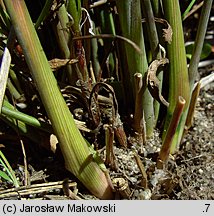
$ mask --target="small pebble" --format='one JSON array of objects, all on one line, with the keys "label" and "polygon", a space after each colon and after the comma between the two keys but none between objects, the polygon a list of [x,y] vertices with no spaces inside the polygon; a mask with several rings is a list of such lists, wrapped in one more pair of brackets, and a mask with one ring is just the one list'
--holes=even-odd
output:
[{"label": "small pebble", "polygon": [[139,198],[142,200],[150,200],[152,195],[151,190],[147,189],[144,190],[146,191],[142,191],[139,195]]},{"label": "small pebble", "polygon": [[199,171],[199,174],[203,174],[203,170],[201,169],[197,170]]},{"label": "small pebble", "polygon": [[134,192],[134,197],[136,197],[137,198],[139,194],[139,192],[140,191],[136,190]]}]

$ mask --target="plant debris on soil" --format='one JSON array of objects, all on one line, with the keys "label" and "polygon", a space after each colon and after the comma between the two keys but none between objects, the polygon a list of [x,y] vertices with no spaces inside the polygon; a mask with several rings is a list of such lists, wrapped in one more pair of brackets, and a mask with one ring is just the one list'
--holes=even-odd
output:
[{"label": "plant debris on soil", "polygon": [[[129,138],[129,144],[127,150],[118,146],[114,146],[115,162],[114,167],[109,167],[110,176],[117,189],[115,193],[115,199],[165,199],[176,200],[199,199],[214,199],[214,143],[213,139],[214,133],[213,109],[214,99],[214,84],[213,82],[202,88],[196,106],[193,125],[184,137],[183,141],[177,154],[170,157],[164,169],[156,169],[156,159],[161,146],[161,142],[158,131],[155,132],[153,139],[147,141],[145,146],[141,147],[134,138]],[[28,164],[28,182],[26,183],[26,175],[23,163],[23,155],[21,147],[19,143],[19,138],[11,128],[1,121],[1,133],[0,137],[1,143],[1,149],[11,164],[20,183],[20,188],[14,189],[11,183],[1,180],[0,195],[0,199],[19,199],[23,198],[34,199],[71,199],[95,199],[74,176],[65,170],[63,160],[59,148],[57,148],[55,154],[32,142],[27,138],[23,138]],[[203,77],[210,73],[213,69],[213,65],[210,67],[204,68],[200,70],[200,76]],[[141,161],[145,174],[140,170],[135,158],[136,152]],[[105,148],[100,153],[105,159]],[[69,192],[74,196],[68,196]]]}]

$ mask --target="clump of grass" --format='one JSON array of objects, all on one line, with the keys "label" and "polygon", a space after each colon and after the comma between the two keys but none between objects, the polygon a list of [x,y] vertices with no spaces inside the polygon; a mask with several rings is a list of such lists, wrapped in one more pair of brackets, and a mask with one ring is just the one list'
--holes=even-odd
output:
[{"label": "clump of grass", "polygon": [[[162,167],[162,163],[166,163],[169,155],[176,153],[182,140],[186,124],[189,128],[193,118],[187,118],[189,110],[193,111],[191,101],[195,101],[196,94],[192,93],[195,80],[212,1],[208,0],[204,2],[197,35],[189,68],[187,67],[187,63],[181,12],[178,0],[159,0],[99,1],[90,5],[89,1],[53,1],[47,0],[34,26],[24,1],[17,1],[7,0],[0,4],[1,17],[0,21],[2,38],[1,43],[1,49],[5,47],[5,41],[9,40],[10,52],[15,54],[14,61],[16,67],[10,69],[8,82],[9,98],[5,97],[0,118],[13,127],[17,127],[14,119],[19,121],[19,130],[26,136],[37,139],[35,133],[29,130],[27,125],[42,130],[44,134],[55,133],[59,141],[66,167],[70,171],[96,196],[103,199],[112,198],[113,194],[110,178],[107,170],[99,155],[88,142],[87,138],[91,138],[98,150],[101,146],[100,133],[105,139],[107,151],[106,163],[115,168],[113,148],[114,141],[127,148],[127,135],[135,136],[140,145],[146,145],[146,140],[152,138],[155,128],[161,129],[163,143],[157,163],[157,167]],[[11,97],[29,107],[26,90],[20,83],[20,62],[27,64],[47,115],[46,117],[51,123],[39,121],[36,117],[17,110],[9,103]],[[44,42],[57,50],[45,53],[41,44],[43,37],[39,38],[37,32],[41,36],[45,26],[51,33],[51,40]],[[87,132],[94,132],[89,135],[79,131],[75,123],[74,117],[85,119],[87,126]],[[50,67],[47,56],[53,59],[69,60],[53,72]],[[195,1],[192,0],[184,15],[189,11]],[[16,45],[17,41],[21,47],[21,52]],[[70,96],[66,104],[65,99]],[[123,122],[126,127],[124,132]],[[67,62],[73,60],[72,64]]]},{"label": "clump of grass", "polygon": [[7,181],[8,181],[14,185],[15,187],[19,187],[19,184],[17,180],[14,172],[12,168],[4,155],[0,149],[0,163],[4,170],[5,171],[0,170],[0,177]]}]

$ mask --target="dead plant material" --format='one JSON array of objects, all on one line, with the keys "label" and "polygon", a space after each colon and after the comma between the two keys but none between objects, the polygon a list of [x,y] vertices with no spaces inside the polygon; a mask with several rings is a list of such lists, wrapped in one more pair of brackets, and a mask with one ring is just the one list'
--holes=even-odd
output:
[{"label": "dead plant material", "polygon": [[[30,186],[23,186],[16,188],[8,189],[4,190],[0,190],[0,199],[13,198],[15,197],[20,198],[27,196],[39,194],[44,193],[48,194],[49,192],[55,189],[62,189],[63,187],[63,181],[59,181],[57,182],[52,182],[39,184],[35,184]],[[71,188],[76,188],[78,183],[69,181],[68,183],[68,187]]]},{"label": "dead plant material", "polygon": [[193,7],[189,12],[183,19],[183,21],[189,17],[197,11],[203,6],[204,2],[205,1],[201,1],[200,3],[194,6]]},{"label": "dead plant material", "polygon": [[142,175],[141,186],[143,186],[146,190],[148,187],[148,181],[146,171],[144,166],[138,154],[136,153],[134,153],[134,157],[138,166],[138,168],[139,168]]},{"label": "dead plant material", "polygon": [[148,86],[148,89],[151,94],[154,98],[155,99],[160,103],[168,107],[169,105],[169,104],[164,98],[161,93],[160,81],[159,80],[156,75],[158,68],[159,67],[165,65],[165,64],[170,62],[169,61],[167,58],[163,58],[159,60],[154,60],[150,65],[148,69],[146,82]]},{"label": "dead plant material", "polygon": [[49,61],[50,68],[51,66],[52,71],[56,71],[62,67],[63,67],[67,65],[76,63],[79,61],[76,59],[61,59],[55,58]]},{"label": "dead plant material", "polygon": [[147,84],[144,82],[143,81],[143,77],[141,73],[136,73],[135,75],[134,73],[134,78],[136,91],[135,100],[135,109],[133,121],[133,127],[135,131],[135,137],[142,147],[146,142],[146,132],[145,134],[146,128],[144,114],[142,107],[143,107],[143,95]]},{"label": "dead plant material", "polygon": [[[162,24],[167,28],[163,29],[163,37],[166,42],[170,44],[171,44],[172,40],[172,35],[173,33],[172,28],[168,22],[167,20],[160,18],[153,18],[156,20],[154,21]],[[142,22],[146,22],[146,21],[145,17],[143,20],[142,18]]]},{"label": "dead plant material", "polygon": [[131,45],[129,46],[132,46],[136,51],[137,52],[140,54],[142,54],[142,52],[138,45],[132,41],[127,38],[117,35],[105,34],[101,34],[97,35],[88,35],[76,37],[73,38],[74,42],[76,40],[85,39],[89,39],[98,38],[96,39],[103,38],[101,39],[107,38],[111,38],[115,40],[121,40],[129,44]]},{"label": "dead plant material", "polygon": [[129,198],[131,194],[130,187],[129,189],[128,181],[123,178],[114,178],[112,181],[114,188],[116,192],[116,196],[118,196],[118,198],[121,197],[125,199],[129,199]]},{"label": "dead plant material", "polygon": [[112,128],[113,127],[111,127],[107,124],[106,124],[102,127],[104,127],[105,133],[106,150],[106,155],[105,164],[111,168],[113,170],[117,170],[118,168],[118,166],[116,162],[116,158],[114,152],[113,144],[114,140],[114,132]]},{"label": "dead plant material", "polygon": [[[108,84],[102,82],[96,83],[91,92],[89,102],[89,106],[91,110],[91,113],[94,119],[95,115],[100,115],[101,113],[105,115],[106,120],[107,120],[109,125],[111,125],[118,140],[121,146],[126,147],[127,147],[127,139],[126,135],[124,131],[123,125],[118,112],[118,105],[115,93],[113,87]],[[94,98],[97,105],[98,98],[98,94],[100,90],[104,90],[103,89],[107,91],[111,96],[113,101],[113,105],[110,110],[109,108],[108,110],[105,106],[103,110],[99,110],[99,114],[98,112],[96,113],[92,106],[92,103],[94,103]]]},{"label": "dead plant material", "polygon": [[81,199],[78,195],[77,197],[77,192],[75,189],[74,192],[71,191],[69,183],[69,179],[65,179],[63,182],[63,191],[66,196],[73,200],[81,200]]},{"label": "dead plant material", "polygon": [[187,117],[186,122],[186,126],[185,130],[189,130],[192,127],[193,123],[194,114],[195,110],[198,97],[200,92],[201,84],[202,83],[198,82],[192,93],[191,99],[190,103]]}]

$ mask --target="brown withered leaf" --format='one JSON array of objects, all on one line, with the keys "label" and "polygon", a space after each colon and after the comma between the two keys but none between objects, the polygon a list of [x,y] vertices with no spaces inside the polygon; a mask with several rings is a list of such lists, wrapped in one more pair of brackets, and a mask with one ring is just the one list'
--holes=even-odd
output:
[{"label": "brown withered leaf", "polygon": [[[97,108],[96,103],[94,106],[92,99],[94,95],[95,97],[95,103],[97,100],[98,94],[101,89],[102,89],[109,93],[112,96],[109,98],[107,98],[112,100],[112,105],[110,113],[109,111],[108,120],[110,125],[112,125],[115,135],[117,138],[121,146],[127,147],[127,139],[126,135],[124,131],[123,124],[121,121],[120,116],[118,112],[118,105],[115,93],[113,87],[106,83],[102,82],[97,82],[99,83],[96,83],[91,92],[90,98],[89,101],[89,106],[91,110],[95,111],[97,111],[92,113],[95,114],[99,115],[99,123],[101,119],[100,108],[98,103],[97,102],[98,106]],[[102,110],[102,113],[105,113],[105,110],[106,110],[108,113],[107,109],[104,110]]]},{"label": "brown withered leaf", "polygon": [[49,64],[50,66],[53,71],[55,71],[62,67],[67,65],[69,64],[73,64],[78,62],[78,60],[76,59],[61,59],[55,58],[51,60],[50,59]]},{"label": "brown withered leaf", "polygon": [[4,148],[6,147],[2,144],[0,144],[0,148]]},{"label": "brown withered leaf", "polygon": [[169,63],[169,60],[167,58],[163,58],[159,60],[154,60],[150,65],[148,69],[147,76],[147,83],[148,89],[150,93],[158,102],[163,104],[168,107],[169,105],[169,104],[164,98],[161,93],[160,82],[156,75],[157,70],[159,66],[164,65],[167,63]]},{"label": "brown withered leaf", "polygon": [[171,44],[172,40],[172,36],[173,32],[172,28],[168,22],[167,20],[160,18],[155,18],[155,21],[160,23],[166,26],[168,28],[164,29],[163,30],[163,34],[164,40],[170,44]]},{"label": "brown withered leaf", "polygon": [[[163,29],[163,35],[164,39],[167,43],[171,44],[172,40],[172,36],[173,32],[172,28],[168,22],[167,20],[160,18],[154,18],[155,22],[157,22],[162,24],[167,28]],[[142,18],[142,22],[146,22],[146,21],[145,17],[143,20]]]}]

